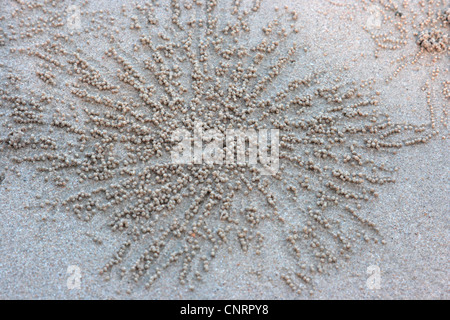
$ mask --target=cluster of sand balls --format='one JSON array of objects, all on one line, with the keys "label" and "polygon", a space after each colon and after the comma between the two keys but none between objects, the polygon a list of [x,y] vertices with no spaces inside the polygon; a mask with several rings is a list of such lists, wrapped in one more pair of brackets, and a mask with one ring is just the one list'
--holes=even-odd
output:
[{"label": "cluster of sand balls", "polygon": [[[450,26],[448,1],[439,0],[404,1],[382,0],[361,0],[353,3],[338,3],[330,2],[336,7],[362,13],[363,21],[362,27],[370,35],[375,45],[375,58],[385,57],[391,60],[390,64],[384,64],[395,67],[388,69],[389,73],[384,80],[388,84],[395,80],[404,69],[426,72],[430,75],[428,79],[420,85],[425,93],[426,104],[422,104],[428,108],[432,128],[447,132],[448,128],[448,95],[446,89],[446,83],[449,71],[448,60],[450,52],[449,39]],[[446,139],[446,134],[442,134],[442,138]]]},{"label": "cluster of sand balls", "polygon": [[418,44],[422,47],[429,52],[434,52],[439,53],[448,51],[448,46],[449,40],[448,35],[442,31],[438,30],[433,30],[431,31],[426,31],[421,33],[418,38]]},{"label": "cluster of sand balls", "polygon": [[[371,35],[377,46],[376,56],[379,56],[381,50],[404,50],[412,40],[419,46],[421,52],[411,52],[397,59],[405,64],[408,56],[413,56],[412,62],[415,63],[421,58],[423,52],[434,53],[448,53],[448,35],[449,29],[448,16],[449,8],[445,1],[438,0],[414,2],[405,1],[398,3],[391,1],[371,1],[381,13],[383,20],[382,24],[384,28],[380,30],[371,30],[365,26],[364,27]],[[392,30],[389,31],[385,28],[390,26]],[[362,1],[363,5],[367,5],[365,1]],[[406,66],[402,65],[401,70]]]},{"label": "cluster of sand balls", "polygon": [[[366,9],[375,7],[381,14],[383,27],[379,30],[372,30],[366,26],[362,26],[370,34],[376,45],[375,57],[379,57],[384,52],[394,58],[391,64],[396,66],[394,72],[384,80],[390,84],[405,68],[423,69],[428,72],[430,81],[420,85],[425,87],[427,105],[430,116],[430,122],[433,128],[447,130],[448,126],[447,106],[448,100],[445,89],[445,82],[449,74],[448,59],[450,54],[449,37],[450,28],[448,2],[444,0],[433,0],[413,2],[407,1],[400,2],[379,0],[370,2],[370,7],[367,1],[361,0],[361,5]],[[440,90],[440,96],[438,102],[432,102],[431,97],[435,95]]]},{"label": "cluster of sand balls", "polygon": [[[382,24],[386,26],[392,25],[394,30],[389,32],[384,29],[376,31],[364,26],[365,29],[370,32],[377,45],[379,50],[387,49],[394,50],[402,49],[408,44],[411,39],[422,38],[416,43],[422,46],[422,41],[426,46],[426,42],[438,43],[442,43],[448,35],[448,14],[450,10],[446,1],[441,0],[421,1],[418,3],[406,1],[399,3],[392,1],[376,0],[378,1],[371,1],[371,5],[380,10],[383,20]],[[366,5],[366,1],[361,1],[363,5]],[[434,52],[427,47],[427,51]],[[440,50],[437,52],[445,52]]]},{"label": "cluster of sand balls", "polygon": [[447,8],[444,12],[442,16],[443,16],[443,18],[444,22],[445,22],[450,25],[450,8]]},{"label": "cluster of sand balls", "polygon": [[[112,18],[107,10],[90,11],[87,0],[81,7],[82,29],[73,31],[64,27],[64,1],[31,6],[22,2],[14,12],[18,25],[11,24],[7,50],[43,69],[35,74],[43,89],[25,91],[14,86],[11,79],[2,79],[0,107],[9,117],[3,126],[0,143],[12,165],[29,165],[62,190],[49,206],[57,206],[85,221],[90,221],[96,214],[104,216],[111,230],[126,234],[127,239],[99,272],[108,279],[118,273],[150,287],[170,266],[179,265],[179,284],[202,281],[202,273],[211,271],[214,258],[224,250],[242,250],[249,255],[264,256],[265,236],[259,231],[264,225],[273,224],[286,236],[281,248],[291,253],[297,269],[290,274],[283,274],[282,279],[296,291],[311,284],[312,275],[324,272],[346,258],[359,243],[383,241],[375,224],[357,213],[363,204],[377,197],[377,189],[382,185],[395,182],[395,170],[377,158],[387,155],[392,156],[402,147],[427,142],[433,135],[429,128],[393,123],[388,114],[377,112],[380,100],[357,81],[330,83],[320,70],[302,70],[300,59],[306,59],[295,24],[299,15],[287,8],[276,10],[275,18],[260,30],[253,30],[252,25],[260,7],[259,0],[250,8],[238,1],[219,3],[213,0],[182,6],[175,0],[164,6],[149,0],[121,10],[129,25],[123,27]],[[170,163],[170,152],[175,146],[171,133],[180,128],[191,130],[201,121],[204,129],[259,129],[275,128],[280,130],[280,171],[272,176],[263,176],[261,168],[239,164],[209,165],[179,165]],[[285,198],[296,212],[293,216],[280,208]],[[167,9],[172,11],[171,20],[158,19],[158,12]],[[222,8],[231,9],[231,14],[217,14]],[[97,58],[92,58],[97,47],[102,49]],[[293,65],[298,68],[299,74],[292,73]]]}]

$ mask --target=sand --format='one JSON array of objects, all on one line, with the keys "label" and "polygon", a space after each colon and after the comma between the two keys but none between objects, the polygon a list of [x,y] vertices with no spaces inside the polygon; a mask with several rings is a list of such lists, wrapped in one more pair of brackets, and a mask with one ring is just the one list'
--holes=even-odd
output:
[{"label": "sand", "polygon": [[[380,186],[378,199],[370,201],[361,208],[360,215],[370,217],[386,241],[386,245],[370,243],[355,248],[349,259],[333,269],[314,277],[313,283],[299,294],[291,290],[279,277],[291,267],[287,250],[281,250],[284,240],[269,224],[263,227],[266,242],[265,253],[261,258],[236,250],[230,255],[224,247],[211,262],[210,271],[192,288],[180,285],[177,280],[178,270],[172,266],[149,289],[128,279],[122,279],[113,271],[111,279],[106,280],[97,272],[114,254],[125,238],[123,234],[111,231],[101,216],[96,216],[89,224],[59,209],[40,208],[38,204],[49,195],[55,192],[55,187],[31,176],[34,172],[32,166],[11,164],[11,152],[0,156],[0,174],[4,172],[4,179],[0,181],[0,299],[445,299],[449,298],[449,185],[449,157],[448,132],[445,124],[440,121],[444,106],[450,102],[437,92],[432,101],[436,106],[438,134],[427,143],[404,148],[395,156],[387,160],[390,166],[398,167],[395,184]],[[405,52],[415,52],[417,45],[409,42],[402,52],[383,50],[376,59],[374,55],[376,46],[362,26],[367,24],[370,14],[363,10],[353,12],[325,1],[298,0],[262,4],[260,20],[273,13],[272,8],[277,4],[281,9],[286,2],[299,12],[300,36],[308,51],[309,60],[305,60],[305,65],[318,65],[323,69],[332,69],[346,64],[349,68],[346,74],[357,79],[375,78],[377,82],[372,89],[380,92],[380,100],[396,121],[418,124],[429,124],[430,116],[425,94],[422,88],[436,65],[442,69],[438,80],[431,83],[439,89],[441,79],[449,79],[447,52],[435,64],[431,56],[424,57],[420,65],[408,65],[388,85],[385,81],[399,65],[390,63]],[[10,54],[0,46],[0,62],[22,71],[33,66],[22,64],[17,55]],[[379,289],[368,288],[367,281],[370,276],[366,270],[371,266],[377,266],[381,272]],[[67,272],[70,265],[81,272],[79,288],[68,289],[73,272]],[[0,16],[10,14],[12,8],[0,8]],[[91,8],[102,8],[102,1],[97,1]],[[0,79],[4,79],[6,68],[0,68]],[[0,26],[6,29],[9,20],[2,20]],[[20,176],[5,168],[17,168]],[[390,25],[382,24],[381,28],[392,30]],[[113,1],[111,6],[121,5],[121,1]],[[101,245],[93,240],[94,236],[101,240]],[[117,14],[117,19],[126,19]],[[6,117],[0,117],[3,124]]]}]

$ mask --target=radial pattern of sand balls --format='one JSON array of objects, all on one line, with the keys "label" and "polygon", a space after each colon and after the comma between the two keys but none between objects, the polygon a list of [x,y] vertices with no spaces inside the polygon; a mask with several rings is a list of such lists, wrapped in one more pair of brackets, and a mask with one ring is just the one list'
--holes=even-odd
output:
[{"label": "radial pattern of sand balls", "polygon": [[[403,69],[413,66],[417,66],[416,71],[425,68],[429,74],[429,80],[422,84],[427,96],[427,103],[430,113],[430,121],[433,128],[443,127],[446,131],[448,127],[448,105],[450,101],[448,91],[449,80],[450,44],[450,26],[449,19],[450,5],[447,0],[394,1],[390,0],[366,1],[361,2],[381,16],[380,24],[376,27],[364,26],[365,30],[369,32],[377,47],[375,55],[379,56],[381,51],[398,52],[391,64],[395,66],[395,71],[385,82],[391,82]],[[432,102],[433,99],[439,101],[437,108]]]},{"label": "radial pattern of sand balls", "polygon": [[[290,250],[296,269],[289,273],[283,273],[281,278],[295,291],[310,287],[315,275],[335,266],[346,259],[358,243],[383,242],[377,226],[357,212],[366,202],[376,199],[379,186],[395,182],[395,169],[384,163],[401,148],[428,141],[435,134],[431,127],[393,123],[388,114],[380,112],[378,95],[360,86],[360,82],[340,79],[344,71],[313,70],[304,63],[309,57],[301,42],[301,33],[296,26],[299,14],[287,8],[277,9],[263,27],[256,27],[261,1],[145,1],[122,6],[119,18],[107,9],[92,10],[88,1],[80,2],[73,12],[68,10],[69,1],[21,1],[17,0],[0,17],[0,54],[12,55],[34,72],[25,72],[15,65],[4,63],[0,66],[1,158],[11,162],[10,169],[27,166],[36,172],[34,176],[54,185],[60,190],[42,201],[42,207],[59,208],[87,222],[100,214],[112,230],[126,234],[127,239],[99,271],[106,278],[119,274],[149,287],[172,265],[178,266],[180,284],[201,282],[221,247],[264,255],[265,237],[260,225],[273,224],[284,238],[279,250]],[[171,162],[170,152],[176,145],[171,133],[180,128],[191,130],[201,121],[204,129],[280,129],[280,169],[274,176],[263,175],[258,167],[234,164],[214,165],[176,165]],[[288,200],[296,215],[287,215],[279,204]],[[422,34],[421,47],[428,51],[425,41],[435,41],[433,34]]]}]

